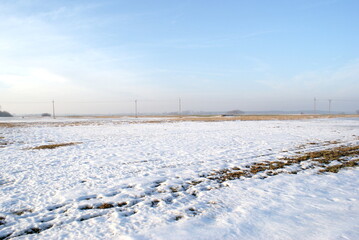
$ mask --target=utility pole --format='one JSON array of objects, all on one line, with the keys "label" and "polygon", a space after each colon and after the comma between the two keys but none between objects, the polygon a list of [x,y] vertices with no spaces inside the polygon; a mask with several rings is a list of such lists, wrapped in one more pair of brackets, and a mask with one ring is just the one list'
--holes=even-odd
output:
[{"label": "utility pole", "polygon": [[331,105],[332,99],[327,100],[329,101],[329,114],[331,114]]},{"label": "utility pole", "polygon": [[179,98],[179,107],[178,105],[179,109],[179,112],[178,110],[179,117],[182,117],[181,108],[182,107],[181,104],[181,98]]},{"label": "utility pole", "polygon": [[316,114],[316,101],[317,101],[315,97],[314,99],[314,114]]},{"label": "utility pole", "polygon": [[52,103],[53,109],[53,119],[57,118],[55,116],[55,103],[53,99]]},{"label": "utility pole", "polygon": [[135,117],[137,118],[138,117],[137,106],[137,100],[135,100]]}]

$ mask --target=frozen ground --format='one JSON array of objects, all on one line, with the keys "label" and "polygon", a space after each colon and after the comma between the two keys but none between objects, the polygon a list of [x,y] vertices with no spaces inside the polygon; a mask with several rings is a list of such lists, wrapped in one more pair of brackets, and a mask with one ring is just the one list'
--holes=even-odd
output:
[{"label": "frozen ground", "polygon": [[[220,180],[217,174],[226,169],[247,169],[251,164],[281,160],[298,154],[341,146],[359,146],[359,119],[340,119],[285,121],[256,121],[152,123],[128,123],[122,119],[81,120],[84,124],[68,124],[75,120],[65,119],[53,120],[62,125],[57,125],[51,120],[41,121],[16,119],[16,123],[27,122],[31,123],[12,127],[0,127],[0,239],[359,239],[359,168],[345,168],[336,173],[318,173],[320,168],[307,161],[290,165],[272,174],[260,171],[234,180]],[[74,144],[51,149],[32,149],[40,146],[65,143]]]}]

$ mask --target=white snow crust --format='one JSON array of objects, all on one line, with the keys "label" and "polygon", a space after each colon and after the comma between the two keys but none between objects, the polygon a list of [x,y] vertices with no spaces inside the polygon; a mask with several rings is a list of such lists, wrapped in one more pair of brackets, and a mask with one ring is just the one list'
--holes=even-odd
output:
[{"label": "white snow crust", "polygon": [[[253,162],[272,161],[295,154],[298,150],[311,151],[325,148],[325,143],[330,141],[342,145],[359,144],[359,121],[355,119],[334,119],[274,121],[190,122],[135,123],[131,120],[117,119],[80,120],[90,124],[84,124],[56,126],[53,122],[68,123],[75,120],[63,118],[54,120],[17,119],[13,122],[38,124],[0,129],[0,142],[7,143],[0,146],[0,217],[4,218],[0,228],[0,238],[7,239],[317,239],[359,239],[359,168],[344,169],[337,173],[318,174],[310,170],[300,172],[296,174],[281,174],[263,179],[259,177],[233,180],[220,183],[202,177],[216,170],[237,167],[243,167]],[[31,149],[42,145],[71,142],[79,144],[51,149]],[[99,206],[105,203],[114,205],[103,209]],[[203,181],[197,184],[189,185],[192,181]]]}]

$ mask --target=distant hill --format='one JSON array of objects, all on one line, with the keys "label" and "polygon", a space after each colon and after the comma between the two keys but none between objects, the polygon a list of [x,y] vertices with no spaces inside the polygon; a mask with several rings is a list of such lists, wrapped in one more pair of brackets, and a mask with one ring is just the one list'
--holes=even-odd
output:
[{"label": "distant hill", "polygon": [[13,115],[12,115],[8,112],[4,111],[0,111],[0,117],[13,117]]}]

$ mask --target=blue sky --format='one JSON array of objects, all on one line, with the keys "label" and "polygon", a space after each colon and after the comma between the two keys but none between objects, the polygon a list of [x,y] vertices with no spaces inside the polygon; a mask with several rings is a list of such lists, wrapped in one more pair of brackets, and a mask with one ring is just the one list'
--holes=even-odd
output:
[{"label": "blue sky", "polygon": [[323,100],[318,102],[318,109],[327,110],[327,99],[333,99],[333,110],[350,112],[359,109],[359,20],[359,1],[342,0],[260,1],[216,1],[212,0],[172,1],[167,0],[159,1],[89,1],[1,0],[0,5],[0,103],[3,109],[16,113],[33,113],[50,111],[48,103],[54,98],[60,113],[117,113],[133,111],[133,101],[138,98],[140,111],[145,112],[177,111],[177,98],[181,97],[184,110],[223,111],[235,109],[250,110],[299,110],[312,109],[314,96]]}]

